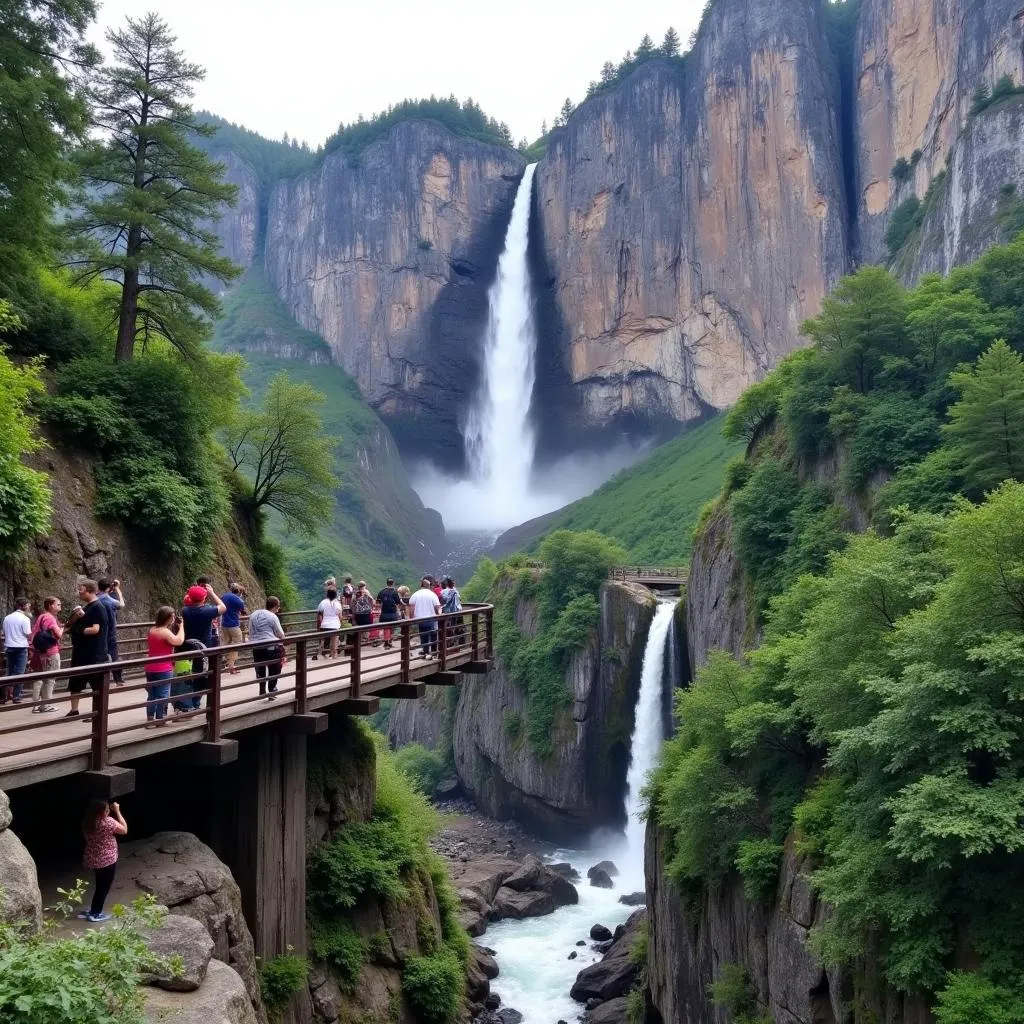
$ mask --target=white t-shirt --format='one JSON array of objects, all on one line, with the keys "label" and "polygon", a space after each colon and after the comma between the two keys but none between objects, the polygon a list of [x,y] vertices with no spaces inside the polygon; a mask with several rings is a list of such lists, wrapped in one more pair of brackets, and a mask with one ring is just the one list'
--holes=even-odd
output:
[{"label": "white t-shirt", "polygon": [[421,588],[412,595],[409,600],[414,618],[425,619],[433,619],[440,611],[440,602],[432,590]]},{"label": "white t-shirt", "polygon": [[4,644],[6,648],[27,648],[32,631],[31,621],[25,613],[20,611],[14,611],[5,617],[3,621]]},{"label": "white t-shirt", "polygon": [[342,609],[341,602],[337,600],[330,600],[326,598],[319,603],[318,610],[321,616],[321,628],[326,629],[337,629],[341,628],[341,617]]}]

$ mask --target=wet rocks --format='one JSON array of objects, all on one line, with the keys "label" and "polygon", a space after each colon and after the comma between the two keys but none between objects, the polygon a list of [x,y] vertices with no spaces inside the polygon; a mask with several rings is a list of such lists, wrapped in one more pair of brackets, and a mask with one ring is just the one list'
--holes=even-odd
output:
[{"label": "wet rocks", "polygon": [[609,948],[601,961],[585,968],[580,972],[570,992],[572,998],[587,1005],[589,1011],[598,1005],[627,995],[639,976],[640,968],[631,959],[630,954],[642,924],[646,919],[646,910],[638,910],[631,915],[622,934]]},{"label": "wet rocks", "polygon": [[598,923],[593,925],[590,931],[590,938],[598,942],[604,942],[612,939],[612,932],[604,925]]},{"label": "wet rocks", "polygon": [[613,861],[608,860],[604,860],[599,862],[588,870],[587,877],[592,880],[598,872],[603,872],[610,877],[615,877],[620,873]]},{"label": "wet rocks", "polygon": [[588,872],[591,886],[600,888],[609,889],[614,888],[614,884],[608,873],[603,870],[596,869],[592,869]]},{"label": "wet rocks", "polygon": [[646,892],[640,891],[635,893],[620,896],[618,902],[626,906],[642,906],[646,904]]}]

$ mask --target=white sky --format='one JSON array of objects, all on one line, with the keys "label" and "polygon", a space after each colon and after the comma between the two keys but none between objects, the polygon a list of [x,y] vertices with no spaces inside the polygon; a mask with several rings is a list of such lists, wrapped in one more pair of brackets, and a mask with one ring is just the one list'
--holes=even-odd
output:
[{"label": "white sky", "polygon": [[698,22],[704,0],[609,0],[597,4],[566,0],[521,0],[517,3],[430,4],[408,0],[151,0],[103,0],[95,36],[99,41],[105,28],[154,8],[169,23],[187,57],[208,70],[193,104],[275,139],[285,132],[316,147],[343,122],[352,122],[360,112],[367,116],[403,99],[454,93],[460,100],[472,95],[488,115],[507,122],[515,138],[535,139],[545,118],[550,125],[567,95],[578,103],[606,60],[617,61],[648,32],[659,45],[667,27],[673,25],[684,44]]}]

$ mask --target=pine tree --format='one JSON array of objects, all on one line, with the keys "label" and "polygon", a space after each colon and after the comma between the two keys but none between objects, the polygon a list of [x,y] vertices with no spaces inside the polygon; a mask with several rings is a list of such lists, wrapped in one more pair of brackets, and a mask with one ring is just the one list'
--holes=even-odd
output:
[{"label": "pine tree", "polygon": [[69,144],[81,138],[87,127],[86,104],[73,72],[88,67],[99,58],[93,49],[83,44],[83,34],[96,12],[93,0],[0,0],[0,283],[11,285],[29,254],[46,248],[50,239],[50,215],[53,205],[64,200],[64,189],[71,168],[66,158]]},{"label": "pine tree", "polygon": [[570,98],[568,96],[564,101],[560,113],[561,126],[566,126],[575,108]]},{"label": "pine tree", "polygon": [[545,118],[542,122],[540,133],[542,138],[549,134],[549,128]]},{"label": "pine tree", "polygon": [[946,427],[963,458],[966,483],[969,489],[980,495],[1006,479],[1024,479],[1024,361],[1004,340],[998,340],[978,358],[973,370],[951,374],[950,382],[961,394],[960,400],[950,410],[950,421]]},{"label": "pine tree", "polygon": [[678,35],[673,27],[669,27],[665,35],[661,48],[661,52],[664,56],[671,57],[678,56],[680,49],[680,40]]},{"label": "pine tree", "polygon": [[655,52],[654,44],[649,34],[645,34],[636,51],[636,59],[640,62],[651,57]]},{"label": "pine tree", "polygon": [[202,274],[227,282],[239,272],[219,251],[218,238],[204,225],[218,216],[224,203],[233,203],[237,189],[220,181],[223,168],[190,141],[191,136],[212,136],[215,127],[198,123],[187,101],[204,72],[174,48],[175,38],[158,15],[150,13],[106,34],[113,49],[113,62],[103,68],[93,89],[94,125],[104,136],[83,150],[80,167],[89,190],[79,213],[68,225],[79,280],[114,278],[120,282],[116,360],[131,360],[138,338],[163,337],[184,353],[192,352],[209,330],[208,321],[220,311],[216,297],[199,281]]},{"label": "pine tree", "polygon": [[601,84],[609,84],[615,80],[616,74],[616,69],[613,63],[609,61],[604,63],[601,72]]}]

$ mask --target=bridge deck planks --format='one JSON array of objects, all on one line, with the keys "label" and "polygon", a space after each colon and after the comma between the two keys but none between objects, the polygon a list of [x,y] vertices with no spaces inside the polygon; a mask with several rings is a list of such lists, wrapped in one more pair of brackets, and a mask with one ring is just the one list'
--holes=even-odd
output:
[{"label": "bridge deck planks", "polygon": [[[0,736],[0,791],[88,770],[91,739],[90,699],[87,692],[81,701],[82,718],[68,720],[63,717],[67,704],[60,702],[58,715],[34,715],[29,708],[0,708],[0,725],[40,724],[29,731]],[[206,738],[207,722],[205,707],[195,717],[156,729],[145,729],[145,709],[117,710],[146,700],[144,689],[125,690],[115,686],[110,691],[110,730],[119,729],[137,720],[137,728],[110,736],[109,760],[112,765],[200,742]],[[242,668],[237,676],[224,675],[224,685],[246,684],[223,692],[224,704],[249,699],[250,703],[221,708],[221,734],[229,735],[295,715],[294,677],[282,679],[276,702],[259,701],[255,672],[251,666]],[[307,711],[325,710],[349,697],[349,658],[321,660],[316,662],[307,659]],[[363,650],[360,692],[366,697],[400,682],[400,649],[378,654],[378,650],[366,645]],[[410,681],[425,679],[439,672],[439,661],[419,659],[414,652],[410,667]],[[51,740],[55,742],[80,733],[80,741],[29,753],[19,751]],[[472,651],[468,649],[446,656],[450,668],[472,661]],[[289,659],[283,671],[294,671],[294,659]]]}]

